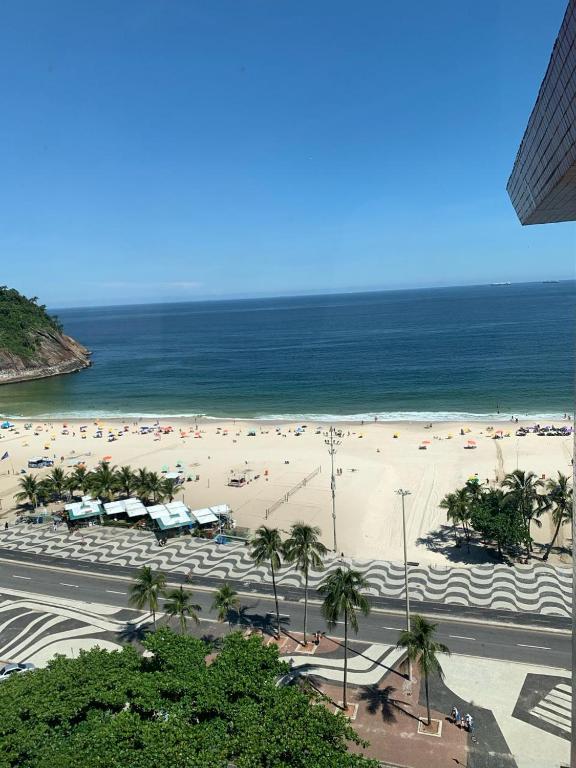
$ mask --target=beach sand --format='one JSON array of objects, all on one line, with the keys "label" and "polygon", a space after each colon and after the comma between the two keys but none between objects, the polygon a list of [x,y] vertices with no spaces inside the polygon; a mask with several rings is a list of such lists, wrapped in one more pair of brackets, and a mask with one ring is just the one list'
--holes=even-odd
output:
[{"label": "beach sand", "polygon": [[[90,470],[105,456],[111,456],[111,464],[158,471],[182,461],[186,477],[192,477],[176,495],[194,509],[225,503],[230,506],[237,524],[253,530],[263,523],[284,530],[299,519],[320,526],[324,543],[332,549],[332,511],[330,485],[330,458],[326,444],[328,425],[312,422],[297,436],[295,423],[199,420],[197,431],[191,419],[161,421],[175,430],[158,439],[153,433],[140,435],[137,428],[144,423],[111,419],[102,422],[104,438],[96,438],[94,422],[67,420],[69,434],[63,435],[63,422],[32,422],[43,429],[37,434],[24,428],[24,421],[16,421],[16,430],[0,430],[0,456],[7,451],[10,457],[0,462],[0,515],[11,522],[16,517],[13,497],[18,485],[18,474],[30,457],[46,455],[56,458],[55,466],[69,467],[70,462],[82,458]],[[401,498],[394,492],[401,487],[412,492],[406,499],[408,558],[415,562],[445,564],[453,562],[488,561],[484,550],[478,547],[468,554],[465,547],[455,548],[446,523],[445,511],[438,506],[441,499],[477,473],[480,480],[494,480],[519,467],[550,478],[559,470],[570,475],[573,441],[571,437],[515,437],[516,423],[436,423],[428,430],[423,423],[380,423],[334,423],[342,433],[334,460],[336,471],[337,550],[352,558],[402,560]],[[544,516],[541,529],[533,528],[536,541],[548,542],[551,537],[551,521]],[[319,467],[320,471],[266,517],[267,510]],[[112,443],[106,440],[109,428],[120,429],[126,423],[130,430]],[[228,487],[230,476],[245,476],[248,481],[244,487]],[[490,428],[503,431],[504,437],[496,441]],[[563,541],[569,545],[569,526],[564,526]],[[80,424],[88,425],[85,439],[80,435]],[[476,441],[476,449],[464,449],[470,439]],[[51,470],[30,470],[41,477]],[[425,451],[419,447],[428,440]]]}]

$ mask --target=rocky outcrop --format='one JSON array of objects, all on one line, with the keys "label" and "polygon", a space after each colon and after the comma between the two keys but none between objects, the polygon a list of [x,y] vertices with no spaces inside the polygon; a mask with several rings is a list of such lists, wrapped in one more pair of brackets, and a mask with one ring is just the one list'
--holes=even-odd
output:
[{"label": "rocky outcrop", "polygon": [[0,384],[12,383],[75,372],[90,366],[90,352],[82,345],[70,337],[51,329],[43,329],[35,330],[36,349],[32,357],[19,356],[8,350],[0,348]]}]

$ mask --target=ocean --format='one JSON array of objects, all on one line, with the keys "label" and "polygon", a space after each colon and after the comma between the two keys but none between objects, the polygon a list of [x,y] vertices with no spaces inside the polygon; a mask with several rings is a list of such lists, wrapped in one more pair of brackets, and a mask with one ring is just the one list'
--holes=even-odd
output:
[{"label": "ocean", "polygon": [[0,387],[0,413],[9,416],[50,417],[127,416],[136,417],[205,415],[211,417],[381,420],[438,420],[508,418],[512,415],[552,419],[572,410],[574,398],[576,283],[559,282],[391,291],[351,294],[56,310],[67,332],[93,351],[93,367],[76,374]]}]

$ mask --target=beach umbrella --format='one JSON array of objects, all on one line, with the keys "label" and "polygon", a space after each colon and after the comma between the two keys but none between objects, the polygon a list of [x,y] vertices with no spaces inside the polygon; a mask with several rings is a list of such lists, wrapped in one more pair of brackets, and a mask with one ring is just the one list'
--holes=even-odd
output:
[{"label": "beach umbrella", "polygon": [[430,441],[431,440],[424,440],[423,439],[422,444],[428,445],[431,444]]},{"label": "beach umbrella", "polygon": [[112,460],[112,456],[110,455],[106,456],[104,456],[102,460],[104,463],[108,463]]},{"label": "beach umbrella", "polygon": [[163,465],[161,470],[163,473],[168,472],[168,468],[169,469],[167,465]]},{"label": "beach umbrella", "polygon": [[470,445],[476,445],[476,441],[472,439],[470,439],[466,442]]}]

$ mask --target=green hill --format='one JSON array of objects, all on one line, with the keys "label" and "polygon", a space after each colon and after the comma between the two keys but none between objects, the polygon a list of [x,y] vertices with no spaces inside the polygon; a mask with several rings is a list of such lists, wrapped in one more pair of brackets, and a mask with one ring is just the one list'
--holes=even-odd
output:
[{"label": "green hill", "polygon": [[57,334],[61,334],[63,330],[62,326],[57,317],[49,316],[44,305],[39,305],[36,297],[28,299],[16,290],[0,285],[0,348],[17,356],[29,358],[34,356],[39,347],[40,341],[39,331],[51,331]]},{"label": "green hill", "polygon": [[76,341],[63,333],[63,328],[58,318],[47,313],[45,306],[39,304],[36,298],[27,298],[14,289],[1,285],[0,290],[0,384],[10,383],[74,372],[90,366],[89,351]]}]

